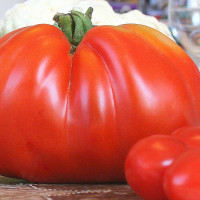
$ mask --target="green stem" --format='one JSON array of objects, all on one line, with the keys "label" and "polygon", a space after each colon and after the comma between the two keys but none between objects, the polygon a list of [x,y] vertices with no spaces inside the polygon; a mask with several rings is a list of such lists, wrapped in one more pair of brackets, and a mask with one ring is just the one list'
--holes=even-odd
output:
[{"label": "green stem", "polygon": [[61,29],[68,39],[71,44],[71,52],[69,53],[73,54],[86,33],[93,27],[91,20],[93,10],[94,9],[90,7],[84,15],[83,13],[76,11],[72,10],[71,12],[67,14],[59,13],[54,16],[55,26],[57,26]]}]

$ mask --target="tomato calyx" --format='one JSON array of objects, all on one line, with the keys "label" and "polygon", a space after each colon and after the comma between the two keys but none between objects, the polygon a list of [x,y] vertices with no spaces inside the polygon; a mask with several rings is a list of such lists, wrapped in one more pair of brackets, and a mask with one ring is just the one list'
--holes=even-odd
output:
[{"label": "tomato calyx", "polygon": [[71,12],[67,14],[59,13],[56,14],[53,19],[57,24],[60,29],[61,29],[68,39],[71,44],[71,48],[70,53],[72,56],[76,50],[77,47],[83,38],[86,33],[92,28],[94,27],[91,20],[92,16],[93,8],[91,7],[90,6],[84,15],[83,13],[76,11],[72,10]]}]

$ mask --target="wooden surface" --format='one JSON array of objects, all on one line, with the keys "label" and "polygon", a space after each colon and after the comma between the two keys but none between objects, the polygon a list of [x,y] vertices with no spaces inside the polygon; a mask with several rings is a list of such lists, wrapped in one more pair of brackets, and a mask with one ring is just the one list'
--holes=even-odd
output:
[{"label": "wooden surface", "polygon": [[108,200],[142,200],[138,197],[137,197],[128,185],[124,184],[119,185],[119,184],[100,185],[98,184],[91,185],[61,184],[63,185],[55,184],[33,184],[27,183],[21,180],[14,179],[10,179],[5,177],[0,176],[0,200],[58,200],[101,200],[99,199]]}]

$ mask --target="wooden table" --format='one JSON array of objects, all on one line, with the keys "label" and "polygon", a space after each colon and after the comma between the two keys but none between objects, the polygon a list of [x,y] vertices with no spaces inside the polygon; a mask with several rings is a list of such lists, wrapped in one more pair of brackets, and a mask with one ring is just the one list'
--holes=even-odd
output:
[{"label": "wooden table", "polygon": [[58,200],[97,200],[101,199],[106,200],[142,200],[136,196],[129,186],[125,184],[116,184],[102,185],[98,184],[90,185],[66,184],[31,184],[21,180],[13,179],[8,178],[0,176],[0,200]]}]

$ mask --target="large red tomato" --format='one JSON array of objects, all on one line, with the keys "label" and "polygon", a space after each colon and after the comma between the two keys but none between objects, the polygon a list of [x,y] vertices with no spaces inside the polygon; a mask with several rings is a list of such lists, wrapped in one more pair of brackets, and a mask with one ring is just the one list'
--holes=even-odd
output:
[{"label": "large red tomato", "polygon": [[95,27],[88,31],[78,47],[74,55],[69,55],[70,43],[61,30],[51,25],[38,25],[18,30],[0,38],[0,175],[23,178],[35,182],[114,182],[125,181],[124,168],[124,161],[127,153],[135,142],[149,135],[156,134],[170,134],[175,130],[183,126],[200,124],[200,75],[196,66],[183,50],[164,35],[153,29],[140,25],[103,26]]}]

